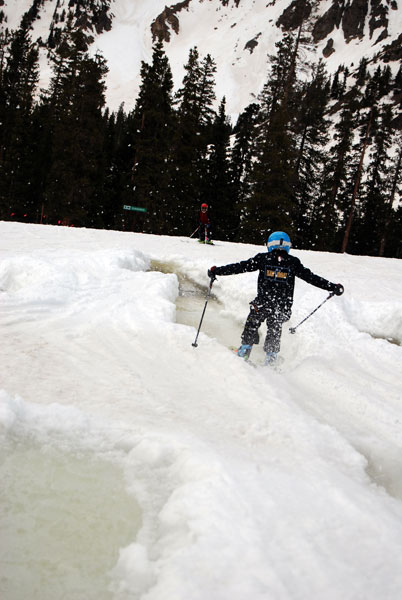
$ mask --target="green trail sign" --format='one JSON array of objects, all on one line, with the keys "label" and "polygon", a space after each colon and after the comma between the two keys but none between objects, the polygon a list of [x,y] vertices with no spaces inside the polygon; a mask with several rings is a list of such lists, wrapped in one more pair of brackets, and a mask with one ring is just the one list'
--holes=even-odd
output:
[{"label": "green trail sign", "polygon": [[123,209],[126,210],[130,211],[143,212],[147,212],[147,209],[145,208],[133,206],[127,205],[123,205]]}]

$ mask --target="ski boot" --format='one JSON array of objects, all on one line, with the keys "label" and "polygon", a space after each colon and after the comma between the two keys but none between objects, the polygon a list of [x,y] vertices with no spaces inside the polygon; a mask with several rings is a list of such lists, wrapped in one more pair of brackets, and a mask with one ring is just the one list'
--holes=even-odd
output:
[{"label": "ski boot", "polygon": [[243,344],[237,349],[237,355],[240,357],[246,359],[244,360],[248,360],[251,352],[252,347],[251,345]]},{"label": "ski boot", "polygon": [[266,352],[266,355],[264,363],[265,366],[271,366],[276,363],[277,357],[277,353],[275,352],[270,351]]}]

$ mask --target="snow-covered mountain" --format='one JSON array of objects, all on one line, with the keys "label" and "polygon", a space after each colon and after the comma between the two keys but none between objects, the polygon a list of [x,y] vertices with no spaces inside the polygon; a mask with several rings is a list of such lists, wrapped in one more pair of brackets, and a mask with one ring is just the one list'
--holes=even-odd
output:
[{"label": "snow-covered mountain", "polygon": [[173,72],[175,85],[180,86],[184,72],[183,67],[191,47],[198,46],[201,55],[210,53],[217,63],[217,97],[226,96],[228,112],[235,114],[244,108],[261,89],[266,79],[269,59],[268,55],[274,52],[275,44],[285,31],[296,30],[302,25],[304,35],[311,43],[305,57],[317,60],[323,58],[329,72],[334,72],[341,63],[353,69],[364,55],[374,63],[388,63],[395,75],[402,57],[402,2],[398,0],[182,0],[168,6],[164,0],[0,0],[0,19],[2,26],[14,29],[19,25],[22,15],[28,11],[31,17],[33,39],[42,41],[41,84],[45,86],[50,76],[46,58],[47,47],[58,30],[65,26],[67,11],[73,11],[75,23],[86,31],[91,52],[101,51],[107,59],[110,71],[107,80],[107,104],[114,110],[124,101],[126,108],[133,106],[139,87],[139,75],[141,60],[150,61],[153,39],[163,39]]}]

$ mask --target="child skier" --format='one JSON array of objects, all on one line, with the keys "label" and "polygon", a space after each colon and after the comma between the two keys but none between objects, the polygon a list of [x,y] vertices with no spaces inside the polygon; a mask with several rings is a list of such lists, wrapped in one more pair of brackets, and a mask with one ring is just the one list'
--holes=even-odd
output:
[{"label": "child skier", "polygon": [[265,365],[274,364],[280,349],[280,342],[283,323],[290,319],[293,300],[295,276],[317,287],[340,295],[344,293],[343,285],[333,283],[311,272],[308,268],[304,267],[299,259],[289,254],[291,243],[289,236],[283,232],[274,232],[269,236],[267,244],[268,253],[260,253],[247,260],[219,267],[213,266],[208,271],[208,276],[214,279],[220,275],[229,275],[259,270],[257,296],[250,304],[250,311],[245,324],[241,339],[242,343],[237,352],[238,356],[248,359],[253,345],[259,342],[258,329],[264,320],[267,324],[267,333],[264,345],[266,356]]},{"label": "child skier", "polygon": [[201,206],[199,220],[199,243],[212,243],[211,236],[212,232],[211,231],[211,224],[208,212],[208,205],[204,202]]}]

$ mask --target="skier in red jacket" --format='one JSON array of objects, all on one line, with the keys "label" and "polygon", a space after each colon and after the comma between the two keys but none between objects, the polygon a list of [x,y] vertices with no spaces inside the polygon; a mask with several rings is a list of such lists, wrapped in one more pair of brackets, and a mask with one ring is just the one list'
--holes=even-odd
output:
[{"label": "skier in red jacket", "polygon": [[212,243],[211,236],[211,223],[208,212],[208,205],[204,202],[201,206],[199,220],[199,243]]}]

